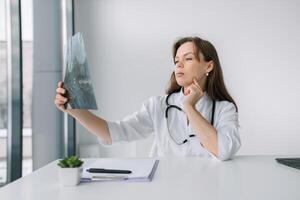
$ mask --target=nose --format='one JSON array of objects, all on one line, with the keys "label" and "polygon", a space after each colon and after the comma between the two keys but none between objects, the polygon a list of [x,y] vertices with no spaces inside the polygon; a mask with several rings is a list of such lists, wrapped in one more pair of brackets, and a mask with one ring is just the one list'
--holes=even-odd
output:
[{"label": "nose", "polygon": [[182,62],[182,61],[179,60],[176,64],[176,68],[183,68],[184,66]]}]

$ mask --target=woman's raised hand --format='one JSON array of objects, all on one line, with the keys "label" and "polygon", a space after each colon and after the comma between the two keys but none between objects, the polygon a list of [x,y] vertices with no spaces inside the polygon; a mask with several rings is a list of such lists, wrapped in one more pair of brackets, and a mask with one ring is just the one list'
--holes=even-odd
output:
[{"label": "woman's raised hand", "polygon": [[203,97],[204,93],[200,85],[199,81],[195,78],[194,77],[193,82],[189,87],[187,87],[186,95],[183,103],[184,107],[189,106],[195,107],[196,103]]},{"label": "woman's raised hand", "polygon": [[63,87],[63,83],[64,82],[60,81],[58,82],[58,86],[56,90],[57,93],[55,97],[55,101],[54,102],[57,108],[64,112],[66,112],[65,104],[68,102],[68,98],[65,97],[66,93],[66,89]]}]

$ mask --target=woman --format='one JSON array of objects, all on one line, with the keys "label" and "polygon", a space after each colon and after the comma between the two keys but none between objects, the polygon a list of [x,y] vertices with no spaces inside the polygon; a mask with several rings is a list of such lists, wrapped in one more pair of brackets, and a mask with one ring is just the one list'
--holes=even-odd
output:
[{"label": "woman", "polygon": [[131,141],[146,138],[154,133],[154,142],[149,156],[169,156],[173,155],[182,156],[209,156],[224,160],[230,159],[238,150],[240,146],[240,139],[238,131],[238,118],[237,107],[234,101],[227,91],[224,82],[221,68],[217,53],[213,45],[209,42],[196,37],[187,37],[178,40],[173,47],[173,57],[175,68],[171,76],[166,92],[167,96],[152,97],[145,102],[140,110],[117,122],[109,122],[97,116],[86,110],[66,110],[64,106],[68,99],[63,96],[66,92],[61,81],[58,85],[55,103],[58,108],[74,117],[80,123],[92,133],[96,135],[102,143],[109,144],[120,141]]}]

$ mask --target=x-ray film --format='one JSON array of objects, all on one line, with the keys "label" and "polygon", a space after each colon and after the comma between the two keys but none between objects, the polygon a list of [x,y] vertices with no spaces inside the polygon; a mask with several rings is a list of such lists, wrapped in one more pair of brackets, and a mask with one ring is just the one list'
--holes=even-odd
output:
[{"label": "x-ray film", "polygon": [[64,86],[67,91],[66,98],[67,96],[69,100],[66,105],[67,109],[90,109],[95,110],[97,109],[97,105],[91,80],[88,65],[86,53],[83,38],[81,33],[76,33],[68,42],[67,53],[66,57],[67,63],[64,80]]}]

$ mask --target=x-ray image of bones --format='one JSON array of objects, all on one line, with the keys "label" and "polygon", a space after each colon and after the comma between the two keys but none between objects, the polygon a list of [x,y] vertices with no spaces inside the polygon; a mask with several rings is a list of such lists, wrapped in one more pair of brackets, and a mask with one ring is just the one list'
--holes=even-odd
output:
[{"label": "x-ray image of bones", "polygon": [[67,106],[68,109],[92,109],[97,110],[97,105],[90,76],[85,48],[83,38],[81,33],[77,33],[68,41],[67,56],[67,65],[64,80],[64,87],[68,90],[67,96],[69,99]]}]

